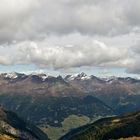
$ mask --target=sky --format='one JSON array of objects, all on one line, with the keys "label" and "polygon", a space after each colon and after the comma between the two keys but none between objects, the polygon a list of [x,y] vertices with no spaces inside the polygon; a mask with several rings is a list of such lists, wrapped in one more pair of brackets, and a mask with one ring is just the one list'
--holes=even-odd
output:
[{"label": "sky", "polygon": [[52,74],[68,74],[84,72],[91,74],[102,76],[114,75],[121,76],[132,76],[139,77],[140,73],[140,1],[138,0],[61,0],[0,0],[0,68],[0,72],[11,72],[13,71],[29,73],[34,71],[39,72],[46,72]]}]

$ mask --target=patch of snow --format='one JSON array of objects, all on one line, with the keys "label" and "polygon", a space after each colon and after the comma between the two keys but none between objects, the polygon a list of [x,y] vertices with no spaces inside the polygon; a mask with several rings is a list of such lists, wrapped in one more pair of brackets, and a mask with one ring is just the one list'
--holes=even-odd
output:
[{"label": "patch of snow", "polygon": [[14,79],[15,79],[19,76],[14,72],[10,73],[6,73],[5,77],[7,78]]},{"label": "patch of snow", "polygon": [[78,76],[76,75],[73,75],[69,76],[67,80],[71,81],[72,80],[73,80]]},{"label": "patch of snow", "polygon": [[110,83],[109,84],[113,83],[113,82],[118,80],[118,77],[113,76],[109,76],[109,77],[100,78],[106,82]]},{"label": "patch of snow", "polygon": [[42,76],[41,77],[43,82],[44,80],[45,82],[46,78],[48,78],[48,75],[44,75]]},{"label": "patch of snow", "polygon": [[81,77],[81,80],[86,80],[91,79],[91,76],[86,76],[88,75]]},{"label": "patch of snow", "polygon": [[91,76],[89,76],[84,73],[80,73],[80,74],[71,75],[66,79],[69,81],[76,80],[74,79],[86,80],[91,79]]},{"label": "patch of snow", "polygon": [[82,80],[86,80],[91,79],[91,76],[89,76],[82,72],[81,74],[77,75],[77,78]]}]

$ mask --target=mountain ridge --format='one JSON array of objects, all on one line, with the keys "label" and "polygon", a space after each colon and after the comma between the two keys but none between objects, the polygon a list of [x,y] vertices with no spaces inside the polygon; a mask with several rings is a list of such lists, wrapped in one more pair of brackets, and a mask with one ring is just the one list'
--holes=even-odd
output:
[{"label": "mountain ridge", "polygon": [[134,81],[133,80],[136,82],[140,82],[140,79],[136,78],[128,77],[130,76],[126,77],[121,77],[111,76],[99,78],[99,77],[92,75],[87,75],[87,74],[83,72],[78,74],[73,75],[69,75],[61,76],[60,75],[56,76],[49,75],[46,73],[33,73],[29,74],[14,72],[10,72],[8,73],[0,73],[0,77],[2,78],[2,77],[8,80],[9,79],[25,78],[33,76],[37,76],[43,79],[42,80],[42,81],[48,78],[50,78],[50,77],[63,79],[67,81],[72,80],[82,80],[97,79],[105,82],[116,81],[114,80],[125,81],[132,81],[130,80]]}]

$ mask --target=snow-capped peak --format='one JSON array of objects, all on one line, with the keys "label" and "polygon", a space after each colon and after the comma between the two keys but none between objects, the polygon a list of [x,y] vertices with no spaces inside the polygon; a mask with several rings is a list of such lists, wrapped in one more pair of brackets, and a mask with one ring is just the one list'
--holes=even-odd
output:
[{"label": "snow-capped peak", "polygon": [[89,76],[82,72],[82,73],[77,76],[77,78],[82,80],[86,80],[91,78],[91,76]]},{"label": "snow-capped peak", "polygon": [[91,76],[89,76],[82,72],[83,73],[72,75],[68,75],[64,78],[69,81],[77,79],[80,80],[86,80],[91,78]]},{"label": "snow-capped peak", "polygon": [[83,72],[79,74],[78,73],[77,77],[86,77],[87,75]]},{"label": "snow-capped peak", "polygon": [[18,76],[16,72],[10,72],[12,73],[7,73],[5,74],[5,78],[16,79]]}]

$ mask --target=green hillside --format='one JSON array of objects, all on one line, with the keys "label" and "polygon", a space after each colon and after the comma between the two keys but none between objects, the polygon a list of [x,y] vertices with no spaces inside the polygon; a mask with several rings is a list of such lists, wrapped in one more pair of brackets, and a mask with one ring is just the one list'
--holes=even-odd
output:
[{"label": "green hillside", "polygon": [[120,117],[116,117],[104,118],[99,120],[92,124],[81,127],[77,129],[73,130],[61,138],[60,140],[106,140],[113,139],[126,138],[136,136],[140,136],[140,112],[136,112],[136,113],[127,114],[127,115]]}]

